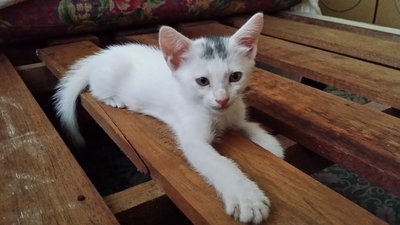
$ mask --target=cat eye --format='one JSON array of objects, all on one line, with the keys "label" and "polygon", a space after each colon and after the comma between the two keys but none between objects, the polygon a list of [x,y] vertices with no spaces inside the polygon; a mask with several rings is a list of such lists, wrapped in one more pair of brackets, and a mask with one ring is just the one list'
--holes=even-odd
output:
[{"label": "cat eye", "polygon": [[242,72],[237,71],[235,72],[234,72],[230,75],[229,80],[231,82],[237,82],[241,79],[242,75]]},{"label": "cat eye", "polygon": [[209,81],[206,77],[201,77],[196,79],[197,84],[201,86],[205,86],[209,85],[210,82]]}]

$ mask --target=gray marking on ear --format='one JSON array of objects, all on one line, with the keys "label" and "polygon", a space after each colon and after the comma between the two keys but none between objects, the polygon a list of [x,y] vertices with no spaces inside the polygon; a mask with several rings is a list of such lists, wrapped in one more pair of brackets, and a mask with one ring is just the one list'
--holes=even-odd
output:
[{"label": "gray marking on ear", "polygon": [[202,58],[209,60],[213,59],[216,57],[218,57],[222,59],[226,59],[228,54],[226,48],[225,41],[226,37],[215,36],[213,37],[205,37],[204,40],[205,40],[203,44],[202,43],[203,51]]}]

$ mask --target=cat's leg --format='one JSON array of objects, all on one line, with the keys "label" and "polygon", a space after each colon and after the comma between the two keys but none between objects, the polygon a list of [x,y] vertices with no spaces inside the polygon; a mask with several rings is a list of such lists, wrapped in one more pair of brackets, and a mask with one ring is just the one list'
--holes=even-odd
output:
[{"label": "cat's leg", "polygon": [[252,122],[247,121],[244,119],[242,120],[236,124],[236,128],[244,135],[250,139],[253,142],[274,154],[280,158],[284,158],[284,151],[281,145],[276,138],[271,135],[263,129],[261,128],[259,124]]},{"label": "cat's leg", "polygon": [[270,201],[259,187],[244,174],[233,161],[221,155],[207,142],[207,138],[202,137],[199,131],[198,127],[192,132],[185,128],[184,134],[177,136],[185,156],[192,167],[210,183],[217,191],[222,198],[225,205],[226,213],[232,216],[239,221],[246,223],[250,222],[255,223],[259,223],[268,216],[270,208]]},{"label": "cat's leg", "polygon": [[238,100],[232,107],[226,116],[226,118],[229,122],[228,121],[228,126],[230,126],[242,133],[242,134],[248,138],[253,142],[274,154],[280,158],[284,158],[284,151],[278,140],[263,129],[262,129],[258,123],[249,122],[246,117],[246,107],[242,100]]}]

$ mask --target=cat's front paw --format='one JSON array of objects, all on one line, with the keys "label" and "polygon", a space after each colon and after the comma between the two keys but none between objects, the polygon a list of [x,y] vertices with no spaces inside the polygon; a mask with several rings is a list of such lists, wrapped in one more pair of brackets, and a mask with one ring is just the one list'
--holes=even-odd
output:
[{"label": "cat's front paw", "polygon": [[250,223],[257,224],[259,223],[268,217],[270,209],[270,200],[265,195],[257,186],[256,184],[250,181],[251,182],[245,182],[240,185],[240,187],[231,187],[228,193],[223,194],[226,212],[237,220],[243,223]]},{"label": "cat's front paw", "polygon": [[268,134],[269,135],[266,135],[262,138],[260,138],[253,140],[255,143],[272,153],[278,157],[282,159],[284,158],[284,150],[278,140],[274,137]]},{"label": "cat's front paw", "polygon": [[115,97],[109,97],[111,98],[103,99],[103,101],[104,103],[110,106],[117,108],[125,108],[125,104],[122,101]]},{"label": "cat's front paw", "polygon": [[277,144],[268,146],[266,149],[278,157],[282,159],[284,159],[285,155],[284,157],[284,150],[280,144],[279,143]]}]

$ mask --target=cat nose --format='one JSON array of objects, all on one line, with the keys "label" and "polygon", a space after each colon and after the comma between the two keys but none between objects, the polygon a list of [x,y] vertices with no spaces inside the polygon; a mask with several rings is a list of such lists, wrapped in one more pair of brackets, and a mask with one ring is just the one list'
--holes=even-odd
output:
[{"label": "cat nose", "polygon": [[216,99],[215,101],[222,107],[226,105],[228,103],[229,99],[230,98],[226,98],[222,99]]}]

